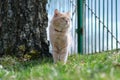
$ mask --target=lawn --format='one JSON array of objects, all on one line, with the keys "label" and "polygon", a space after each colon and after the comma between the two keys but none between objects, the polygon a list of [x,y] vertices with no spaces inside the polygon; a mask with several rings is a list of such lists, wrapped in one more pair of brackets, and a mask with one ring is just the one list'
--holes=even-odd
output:
[{"label": "lawn", "polygon": [[107,52],[105,53],[100,53],[89,55],[73,55],[69,56],[69,57],[68,61],[66,65],[62,65],[62,63],[53,64],[52,60],[48,59],[47,58],[43,60],[39,60],[25,61],[19,61],[17,58],[9,56],[6,56],[2,58],[0,58],[0,80],[120,80],[120,54],[116,53],[116,54],[107,53]]}]

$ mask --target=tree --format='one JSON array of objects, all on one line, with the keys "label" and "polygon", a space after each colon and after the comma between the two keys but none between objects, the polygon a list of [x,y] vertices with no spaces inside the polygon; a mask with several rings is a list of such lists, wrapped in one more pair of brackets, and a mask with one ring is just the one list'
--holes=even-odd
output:
[{"label": "tree", "polygon": [[21,57],[21,56],[23,57],[34,54],[35,55],[36,55],[35,57],[40,55],[41,57],[46,56],[50,56],[49,51],[49,44],[47,40],[47,38],[46,29],[48,20],[47,16],[46,7],[47,0],[0,0],[0,55],[8,54],[11,55],[15,55]]}]

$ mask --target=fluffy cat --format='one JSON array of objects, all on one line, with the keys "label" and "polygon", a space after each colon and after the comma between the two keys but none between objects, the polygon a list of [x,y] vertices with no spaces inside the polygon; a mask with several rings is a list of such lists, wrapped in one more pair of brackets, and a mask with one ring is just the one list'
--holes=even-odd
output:
[{"label": "fluffy cat", "polygon": [[71,42],[70,29],[70,12],[62,13],[61,13],[56,9],[55,9],[53,18],[52,19],[50,23],[49,32],[50,41],[52,46],[52,52],[54,63],[58,62],[59,61],[63,62],[65,64],[67,60],[68,56],[68,51],[71,43],[70,40]]}]

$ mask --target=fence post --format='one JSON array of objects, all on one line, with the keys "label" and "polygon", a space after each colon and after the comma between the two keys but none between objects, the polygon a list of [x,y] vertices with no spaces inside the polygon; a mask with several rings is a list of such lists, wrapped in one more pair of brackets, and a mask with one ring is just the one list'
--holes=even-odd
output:
[{"label": "fence post", "polygon": [[78,26],[77,30],[78,40],[78,53],[83,54],[83,0],[77,0],[77,8],[78,22]]}]

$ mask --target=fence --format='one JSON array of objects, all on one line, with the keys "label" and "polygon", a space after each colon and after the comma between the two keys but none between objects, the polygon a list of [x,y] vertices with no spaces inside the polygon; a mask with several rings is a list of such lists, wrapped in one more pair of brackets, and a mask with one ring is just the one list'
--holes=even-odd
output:
[{"label": "fence", "polygon": [[98,52],[106,51],[115,49],[119,49],[120,47],[120,38],[117,36],[120,36],[120,32],[118,31],[120,28],[120,23],[119,25],[120,19],[117,17],[120,17],[120,16],[118,16],[119,11],[118,10],[118,3],[120,3],[120,1],[114,0],[48,0],[47,8],[48,12],[48,17],[50,21],[53,15],[54,9],[58,8],[57,9],[62,12],[70,11],[71,13],[71,24],[72,28],[71,32],[73,39],[73,45],[71,49],[71,52],[74,53],[81,53],[90,54]]},{"label": "fence", "polygon": [[118,17],[119,17],[118,14],[118,5],[116,4],[120,3],[116,0],[86,0],[85,5],[84,3],[85,7],[85,9],[86,13],[85,11],[86,20],[83,21],[85,21],[84,32],[85,30],[84,34],[85,38],[84,36],[84,52],[87,53],[93,53],[105,51],[116,49],[120,48],[120,37],[118,40],[118,36],[120,36],[120,32],[119,34],[118,29],[120,29],[118,25]]}]

